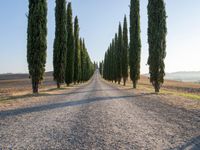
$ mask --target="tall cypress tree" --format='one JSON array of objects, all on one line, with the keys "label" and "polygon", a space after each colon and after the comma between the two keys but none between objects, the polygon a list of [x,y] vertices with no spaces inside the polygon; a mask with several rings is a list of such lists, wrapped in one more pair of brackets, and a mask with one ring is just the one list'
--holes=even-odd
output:
[{"label": "tall cypress tree", "polygon": [[148,62],[150,74],[150,81],[154,87],[155,88],[155,92],[159,92],[161,84],[163,84],[164,81],[165,71],[164,72],[165,67],[164,60],[166,56],[166,37],[167,33],[166,20],[166,16],[165,5],[164,0],[149,0],[148,5],[148,35],[149,51],[149,55]]},{"label": "tall cypress tree", "polygon": [[117,64],[118,69],[117,76],[118,84],[120,84],[122,76],[122,57],[123,43],[123,37],[121,24],[120,22],[118,31],[118,35],[117,46],[118,44],[117,51],[117,61],[118,59]]},{"label": "tall cypress tree", "polygon": [[80,65],[81,63],[80,68],[80,79],[79,79],[81,83],[83,80],[83,42],[81,38],[80,39]]},{"label": "tall cypress tree", "polygon": [[118,73],[120,69],[119,67],[118,69],[118,60],[119,62],[118,55],[118,36],[116,32],[114,40],[114,52],[115,66],[115,75],[114,76],[115,84],[118,80]]},{"label": "tall cypress tree", "polygon": [[79,34],[79,27],[78,18],[76,15],[74,23],[74,33],[75,49],[75,53],[74,68],[74,83],[79,82],[81,74],[81,69],[80,71],[81,67],[80,49]]},{"label": "tall cypress tree", "polygon": [[67,55],[66,64],[65,77],[65,81],[68,87],[73,81],[74,75],[74,54],[75,56],[74,49],[74,40],[73,29],[72,14],[72,10],[71,3],[68,3],[67,10],[67,53],[66,57]]},{"label": "tall cypress tree", "polygon": [[46,56],[47,42],[46,38],[47,34],[47,4],[46,0],[29,0],[29,9],[28,20],[27,39],[27,58],[28,66],[30,77],[32,81],[32,85],[33,93],[38,93],[38,87],[39,83],[43,80],[44,72],[45,72]]},{"label": "tall cypress tree", "polygon": [[124,85],[126,85],[126,81],[128,77],[128,33],[127,20],[125,15],[124,19],[123,30],[123,43],[122,58],[122,74]]},{"label": "tall cypress tree", "polygon": [[63,83],[64,83],[65,79],[66,56],[67,46],[67,28],[66,30],[67,21],[66,2],[66,0],[56,0],[55,16],[56,18],[56,28],[55,33],[54,48],[53,61],[54,71],[53,73],[54,79],[57,83],[57,87],[60,88],[60,84]]},{"label": "tall cypress tree", "polygon": [[86,79],[86,69],[89,69],[87,68],[86,67],[86,56],[87,58],[86,53],[85,41],[83,38],[82,43],[81,56],[81,60],[82,62],[81,63],[82,67],[81,65],[82,69],[82,76],[81,74],[82,78],[82,81],[85,81]]},{"label": "tall cypress tree", "polygon": [[136,88],[138,80],[140,79],[140,66],[141,48],[140,27],[140,1],[138,0],[131,0],[130,13],[130,45],[129,54],[130,72],[130,77],[133,83],[133,88]]}]

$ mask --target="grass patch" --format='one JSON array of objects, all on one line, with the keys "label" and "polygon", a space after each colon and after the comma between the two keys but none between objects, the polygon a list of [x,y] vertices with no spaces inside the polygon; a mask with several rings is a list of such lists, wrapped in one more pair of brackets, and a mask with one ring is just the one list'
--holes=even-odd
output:
[{"label": "grass patch", "polygon": [[[192,99],[195,100],[200,100],[200,95],[198,95],[196,94],[183,92],[172,90],[162,89],[161,87],[160,93],[157,94],[168,94],[176,96],[180,96],[186,98]],[[138,83],[138,88],[136,89],[149,92],[154,92],[154,88],[147,85],[139,84]],[[128,84],[128,86],[131,86],[131,84]]]},{"label": "grass patch", "polygon": [[3,98],[0,99],[0,102],[3,103],[14,100],[24,98],[40,97],[43,96],[48,96],[51,94],[44,93],[40,93],[38,94],[30,94],[15,96],[11,96]]},{"label": "grass patch", "polygon": [[200,100],[200,95],[190,93],[186,93],[175,91],[170,91],[163,89],[163,91],[162,89],[160,93],[163,94],[169,94],[177,96],[179,96],[187,98],[196,100]]}]

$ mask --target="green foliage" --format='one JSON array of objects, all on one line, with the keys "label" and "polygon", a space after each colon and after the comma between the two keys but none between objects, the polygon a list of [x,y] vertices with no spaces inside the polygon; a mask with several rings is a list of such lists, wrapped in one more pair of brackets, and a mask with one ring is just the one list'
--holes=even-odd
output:
[{"label": "green foliage", "polygon": [[67,53],[66,64],[65,77],[65,81],[68,86],[73,82],[74,76],[74,58],[75,54],[74,49],[74,38],[73,25],[72,10],[71,3],[68,3],[67,12]]},{"label": "green foliage", "polygon": [[55,35],[54,46],[53,61],[54,71],[53,73],[54,79],[57,83],[57,87],[60,88],[60,84],[65,82],[65,73],[66,61],[67,43],[67,31],[66,27],[67,23],[67,19],[66,4],[66,0],[56,0],[55,16],[56,18],[56,26]]},{"label": "green foliage", "polygon": [[46,0],[29,0],[29,9],[28,20],[27,39],[27,59],[29,72],[32,83],[33,93],[38,93],[38,87],[39,83],[43,80],[44,72],[45,72],[46,56],[47,42],[46,38],[47,34],[47,4]]},{"label": "green foliage", "polygon": [[79,83],[81,79],[81,57],[80,59],[81,55],[80,52],[80,48],[79,33],[79,27],[78,18],[76,15],[74,23],[74,32],[75,48],[75,56],[74,60],[75,58],[74,63],[74,83],[78,82]]},{"label": "green foliage", "polygon": [[136,88],[137,83],[140,78],[140,66],[141,48],[140,27],[140,1],[138,0],[131,0],[130,13],[130,42],[129,55],[130,73],[130,77],[133,83],[133,87]]},{"label": "green foliage", "polygon": [[81,81],[84,82],[90,79],[90,78],[93,74],[95,69],[94,66],[94,65],[91,60],[88,54],[87,49],[85,45],[85,40],[80,40],[80,44],[81,56]]},{"label": "green foliage", "polygon": [[99,63],[99,70],[101,75],[103,75],[103,61]]},{"label": "green foliage", "polygon": [[123,42],[122,57],[122,74],[124,85],[126,85],[126,81],[128,77],[128,33],[127,20],[125,15],[124,19],[123,32]]},{"label": "green foliage", "polygon": [[113,42],[114,50],[114,61],[115,59],[114,64],[114,76],[115,84],[117,82],[118,78],[117,73],[120,72],[120,69],[117,64],[119,60],[118,57],[118,36],[116,32],[114,39],[114,44]]},{"label": "green foliage", "polygon": [[167,33],[166,20],[166,16],[165,5],[164,0],[149,0],[148,7],[148,35],[149,51],[149,55],[148,62],[150,74],[150,81],[154,87],[155,88],[155,92],[159,92],[161,84],[164,82],[165,70],[164,72],[165,68],[164,60],[166,56],[166,37]]},{"label": "green foliage", "polygon": [[118,84],[120,84],[122,76],[122,57],[123,43],[123,35],[122,31],[121,22],[119,25],[118,34],[117,47],[118,45],[117,50],[117,67],[118,69],[117,74],[117,78]]}]

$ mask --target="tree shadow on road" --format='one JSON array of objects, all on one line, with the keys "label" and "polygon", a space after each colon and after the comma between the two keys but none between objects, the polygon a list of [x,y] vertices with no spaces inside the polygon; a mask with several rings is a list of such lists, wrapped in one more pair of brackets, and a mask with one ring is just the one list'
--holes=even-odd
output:
[{"label": "tree shadow on road", "polygon": [[117,96],[109,97],[111,96],[103,97],[94,97],[81,100],[73,100],[61,102],[47,104],[39,105],[41,106],[36,106],[25,108],[21,108],[13,110],[1,111],[0,114],[0,118],[2,118],[10,116],[14,116],[26,114],[36,112],[46,111],[56,109],[67,107],[79,106],[88,104],[95,103],[103,101],[120,100],[133,100],[133,98],[145,96],[154,94],[152,93],[145,93],[136,95],[121,96]]},{"label": "tree shadow on road", "polygon": [[169,150],[175,150],[173,149],[179,150],[183,150],[187,149],[192,150],[199,150],[200,148],[200,136],[198,136],[193,138],[192,138],[188,141],[181,145],[171,149]]}]

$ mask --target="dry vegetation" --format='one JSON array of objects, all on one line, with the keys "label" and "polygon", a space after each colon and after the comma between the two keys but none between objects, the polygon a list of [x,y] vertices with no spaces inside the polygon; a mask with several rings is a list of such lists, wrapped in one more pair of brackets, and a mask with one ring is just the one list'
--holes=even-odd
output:
[{"label": "dry vegetation", "polygon": [[[32,93],[31,84],[30,80],[27,75],[17,75],[17,77],[13,75],[6,78],[4,75],[3,79],[1,75],[0,80],[0,109],[4,108],[5,107],[12,107],[10,108],[16,107],[19,105],[25,105],[28,103],[32,103],[31,101],[31,97],[36,96],[41,97],[45,97],[45,96],[50,94],[54,94],[57,92],[64,92],[68,88],[63,88],[59,91],[57,91],[56,86],[54,82],[51,74],[47,74],[43,83],[40,88],[40,94],[38,95],[33,95]],[[190,83],[181,82],[177,81],[166,80],[163,86],[162,85],[161,93],[157,96],[160,96],[162,100],[166,101],[166,102],[171,104],[185,107],[191,109],[200,109],[200,84]],[[149,82],[149,81],[148,77],[142,75],[140,81],[139,79],[138,89],[133,92],[137,92],[144,93],[150,92],[149,93],[155,92],[152,86]],[[120,85],[119,88],[124,88],[133,90],[132,89],[132,84],[130,80],[129,80],[126,87],[124,87]],[[17,100],[21,98],[25,99],[29,98],[29,102],[25,101],[22,102]]]},{"label": "dry vegetation", "polygon": [[[179,81],[165,80],[165,82],[162,86],[161,91],[158,95],[155,94],[154,96],[156,96],[160,97],[160,100],[169,104],[174,105],[178,107],[182,107],[188,109],[200,109],[200,84],[194,83],[181,82]],[[139,81],[138,85],[137,90],[134,90],[134,93],[154,93],[154,89],[149,81],[148,77],[144,76],[141,76],[141,78]],[[119,88],[122,89],[132,90],[132,83],[129,79],[125,88],[123,85],[118,85]]]},{"label": "dry vegetation", "polygon": [[[23,106],[28,106],[34,103],[38,103],[40,101],[44,99],[42,98],[50,94],[54,94],[56,86],[53,80],[52,73],[48,73],[45,75],[45,79],[41,86],[40,87],[40,94],[36,95],[32,94],[32,91],[31,82],[27,74],[16,74],[4,75],[0,75],[0,110],[12,109],[17,108]],[[38,97],[37,99],[33,99],[33,97]]]}]

